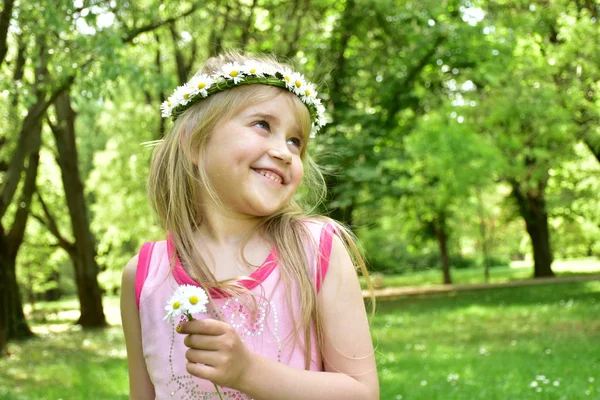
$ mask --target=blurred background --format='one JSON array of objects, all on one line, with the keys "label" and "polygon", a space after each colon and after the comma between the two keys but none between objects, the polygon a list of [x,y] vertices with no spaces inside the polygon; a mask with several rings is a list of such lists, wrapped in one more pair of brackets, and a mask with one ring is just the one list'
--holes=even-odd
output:
[{"label": "blurred background", "polygon": [[[127,398],[127,371],[118,310],[121,270],[144,242],[164,238],[144,195],[151,149],[141,143],[159,139],[172,123],[160,118],[159,106],[177,85],[185,83],[208,57],[230,49],[272,54],[291,63],[317,85],[326,105],[329,123],[309,148],[326,173],[329,195],[319,210],[353,227],[363,246],[381,303],[372,323],[384,399],[538,398],[559,399],[600,398],[600,281],[600,32],[597,0],[510,1],[280,0],[159,1],[5,0],[0,5],[0,387],[0,399]],[[391,289],[437,285],[447,286],[446,294],[407,296]],[[497,288],[507,281],[521,283],[518,288]],[[479,285],[475,293],[463,285]]]}]

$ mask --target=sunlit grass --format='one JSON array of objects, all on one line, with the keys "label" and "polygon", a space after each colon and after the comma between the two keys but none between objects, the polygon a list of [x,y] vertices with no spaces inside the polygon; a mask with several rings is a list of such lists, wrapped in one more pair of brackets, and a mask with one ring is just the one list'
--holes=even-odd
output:
[{"label": "sunlit grass", "polygon": [[[483,292],[464,292],[379,303],[377,313],[372,321],[372,333],[377,346],[378,369],[381,385],[381,399],[525,399],[571,399],[600,398],[600,281],[555,285],[496,289]],[[119,323],[118,298],[106,298],[105,311],[112,325],[105,330],[85,331],[71,325],[77,319],[77,301],[73,299],[54,303],[39,303],[30,317],[37,338],[26,342],[13,342],[8,346],[11,356],[0,360],[0,399],[127,399],[127,366],[123,340]],[[41,310],[49,313],[43,320]]]},{"label": "sunlit grass", "polygon": [[593,282],[490,290],[486,292],[465,292],[450,296],[382,302],[373,324],[373,334],[379,344],[378,360],[383,399],[569,399],[600,398],[600,281]]},{"label": "sunlit grass", "polygon": [[[443,283],[441,270],[437,269],[429,270],[399,275],[383,275],[383,281],[384,287],[399,287],[414,286],[437,285]],[[514,263],[509,267],[495,267],[490,269],[490,283],[501,283],[532,278],[533,274],[532,261],[519,261]],[[557,276],[565,276],[577,274],[600,274],[600,260],[592,258],[588,259],[568,260],[558,260],[553,263],[552,268]],[[485,282],[484,276],[484,272],[482,268],[471,268],[467,269],[451,269],[452,280],[454,284],[476,284]],[[366,285],[362,279],[361,286],[365,289]]]},{"label": "sunlit grass", "polygon": [[[128,389],[126,355],[122,334],[117,298],[105,298],[104,308],[107,319],[111,325],[105,329],[84,331],[78,326],[73,325],[79,316],[77,299],[72,299],[35,304],[33,313],[28,317],[32,329],[36,334],[36,338],[21,342],[11,342],[8,347],[10,355],[0,361],[0,399],[23,400],[30,399],[128,399]],[[25,312],[31,312],[31,307],[27,306]]]}]

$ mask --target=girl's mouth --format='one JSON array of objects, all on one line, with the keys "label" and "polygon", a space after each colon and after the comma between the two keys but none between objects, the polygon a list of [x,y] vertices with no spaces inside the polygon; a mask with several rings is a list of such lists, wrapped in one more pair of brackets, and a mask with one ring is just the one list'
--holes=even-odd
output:
[{"label": "girl's mouth", "polygon": [[283,178],[278,174],[270,170],[262,169],[252,169],[260,175],[266,178],[275,183],[282,184],[283,184]]}]

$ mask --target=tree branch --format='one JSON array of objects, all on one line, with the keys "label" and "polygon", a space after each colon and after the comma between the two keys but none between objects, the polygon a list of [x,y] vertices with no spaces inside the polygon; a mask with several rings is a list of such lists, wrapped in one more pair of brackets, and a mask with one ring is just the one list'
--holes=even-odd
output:
[{"label": "tree branch", "polygon": [[[407,89],[413,85],[417,75],[418,75],[429,62],[431,58],[435,53],[442,42],[446,41],[446,36],[440,34],[431,47],[409,71],[405,79],[397,85],[398,89],[393,92],[400,93],[409,93]],[[395,94],[390,103],[392,105],[389,107],[385,124],[388,127],[394,124],[394,117],[403,107],[403,101],[404,97]]]},{"label": "tree branch", "polygon": [[134,38],[143,33],[155,30],[165,25],[171,24],[179,19],[190,15],[196,11],[198,6],[195,3],[189,10],[177,16],[173,17],[167,19],[162,21],[158,21],[147,25],[133,30],[127,33],[123,38],[123,43],[131,42]]},{"label": "tree branch", "polygon": [[38,190],[36,193],[43,210],[45,218],[33,213],[32,212],[32,216],[48,229],[48,230],[58,241],[58,245],[66,251],[70,253],[74,247],[74,243],[73,243],[68,240],[61,234],[55,219],[51,213]]},{"label": "tree branch", "polygon": [[37,102],[29,107],[27,114],[23,122],[19,135],[17,146],[13,154],[1,194],[0,199],[0,218],[4,216],[8,207],[12,200],[18,185],[24,166],[25,159],[27,156],[31,131],[35,129],[36,125],[41,123],[42,116],[59,95],[69,88],[74,81],[76,75],[72,75],[65,80],[50,96],[47,100],[39,97]]},{"label": "tree branch", "polygon": [[179,47],[179,42],[180,36],[175,27],[174,24],[169,24],[169,29],[173,41],[173,45],[175,56],[178,80],[180,85],[186,84],[189,71],[187,69],[187,64],[185,60],[184,56]]},{"label": "tree branch", "polygon": [[10,252],[16,252],[23,240],[28,216],[30,211],[32,197],[36,187],[36,183],[39,161],[39,151],[41,139],[41,122],[34,129],[32,133],[33,148],[29,156],[29,162],[26,171],[24,183],[19,201],[19,205],[15,214],[14,221],[7,238]]}]

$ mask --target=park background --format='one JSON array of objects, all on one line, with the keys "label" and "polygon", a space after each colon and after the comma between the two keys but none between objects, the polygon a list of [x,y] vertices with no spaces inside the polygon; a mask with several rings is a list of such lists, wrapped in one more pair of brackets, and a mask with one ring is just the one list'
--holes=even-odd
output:
[{"label": "park background", "polygon": [[[287,60],[317,83],[327,109],[328,126],[311,144],[312,153],[327,172],[328,196],[320,210],[352,227],[360,239],[376,283],[384,288],[446,284],[445,294],[381,299],[372,321],[383,399],[572,399],[600,397],[600,281],[592,279],[559,283],[574,275],[593,279],[600,270],[600,35],[598,2],[589,0],[509,1],[300,0],[132,1],[3,0],[0,13],[0,399],[127,398],[127,368],[118,312],[121,269],[144,242],[164,237],[149,208],[144,189],[152,149],[141,144],[159,139],[171,123],[160,118],[159,106],[177,85],[184,84],[208,56],[230,49],[270,53]],[[499,288],[493,285],[528,278],[549,284]],[[450,282],[465,284],[492,283],[490,289],[459,292]]]}]

